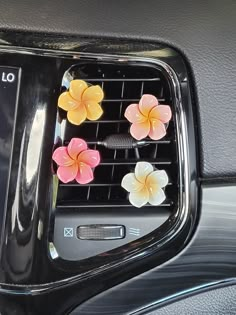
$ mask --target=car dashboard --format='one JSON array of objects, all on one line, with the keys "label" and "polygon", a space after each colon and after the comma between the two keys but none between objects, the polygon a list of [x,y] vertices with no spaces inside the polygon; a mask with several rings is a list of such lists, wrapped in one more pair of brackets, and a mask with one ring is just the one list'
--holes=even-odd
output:
[{"label": "car dashboard", "polygon": [[[236,6],[233,1],[182,2],[168,1],[103,1],[68,1],[5,3],[0,3],[0,118],[0,211],[1,251],[0,270],[0,311],[4,314],[190,314],[234,314],[235,268],[236,145],[234,132],[235,116],[235,22]],[[154,187],[149,179],[150,174],[160,176],[158,184]],[[144,112],[144,99],[154,102],[148,113]],[[161,137],[153,126],[158,123],[163,128]],[[141,181],[138,172],[146,175],[145,183]],[[145,195],[138,194],[140,182]],[[139,123],[149,128],[145,133]],[[151,192],[158,188],[156,195]]]}]

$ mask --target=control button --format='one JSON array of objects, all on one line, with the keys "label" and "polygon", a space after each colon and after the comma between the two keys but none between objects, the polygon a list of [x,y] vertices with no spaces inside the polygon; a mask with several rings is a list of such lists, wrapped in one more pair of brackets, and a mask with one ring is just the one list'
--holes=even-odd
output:
[{"label": "control button", "polygon": [[110,240],[121,239],[125,237],[125,227],[121,225],[103,224],[95,224],[91,225],[83,225],[78,227],[77,230],[77,237],[82,240]]},{"label": "control button", "polygon": [[[118,248],[130,242],[132,242],[150,233],[166,221],[170,214],[166,210],[153,212],[153,214],[146,215],[144,211],[135,212],[127,210],[125,213],[120,211],[97,211],[97,209],[88,211],[87,208],[79,212],[66,209],[64,211],[56,212],[53,237],[53,243],[57,252],[59,257],[65,260],[78,261],[106,253],[110,251]],[[100,229],[105,226],[114,227],[110,229]],[[106,237],[112,237],[114,238],[108,240]]]}]

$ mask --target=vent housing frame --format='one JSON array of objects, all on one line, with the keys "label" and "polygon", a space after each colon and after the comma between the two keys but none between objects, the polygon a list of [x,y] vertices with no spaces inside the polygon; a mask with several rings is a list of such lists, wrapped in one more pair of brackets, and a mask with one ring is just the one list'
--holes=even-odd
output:
[{"label": "vent housing frame", "polygon": [[[177,149],[179,170],[178,181],[179,191],[178,200],[179,206],[161,226],[157,226],[157,229],[145,236],[139,239],[135,246],[129,243],[106,253],[106,255],[96,256],[80,261],[71,261],[65,260],[59,255],[53,242],[53,235],[54,221],[56,210],[56,199],[54,198],[52,207],[53,211],[51,218],[51,232],[49,242],[49,254],[54,261],[55,265],[65,270],[72,270],[75,272],[81,270],[84,272],[93,272],[98,268],[105,265],[110,267],[117,264],[120,260],[128,261],[142,256],[140,255],[150,256],[151,254],[158,253],[161,249],[168,248],[168,246],[179,234],[182,229],[186,224],[192,210],[190,207],[190,190],[192,190],[194,197],[193,201],[196,202],[196,182],[192,183],[189,156],[189,150],[188,130],[186,118],[186,113],[183,109],[182,98],[182,93],[179,79],[174,69],[167,63],[160,59],[139,57],[134,56],[98,54],[80,53],[80,62],[86,61],[102,63],[111,63],[123,65],[126,64],[146,64],[155,67],[160,70],[167,80],[170,85],[170,89],[172,94],[175,119]],[[191,115],[190,129],[191,127],[191,139],[194,133],[192,117]],[[59,181],[54,177],[54,188],[53,197],[58,193],[55,190],[55,182]],[[59,127],[55,129],[60,132],[55,134],[55,138],[62,135]],[[195,161],[195,142],[193,142],[194,150],[192,151]],[[189,90],[185,90],[189,97]],[[71,63],[72,68],[76,63]],[[186,83],[186,77],[182,80]],[[122,255],[122,251],[127,254]],[[177,66],[183,66],[182,63]]]}]

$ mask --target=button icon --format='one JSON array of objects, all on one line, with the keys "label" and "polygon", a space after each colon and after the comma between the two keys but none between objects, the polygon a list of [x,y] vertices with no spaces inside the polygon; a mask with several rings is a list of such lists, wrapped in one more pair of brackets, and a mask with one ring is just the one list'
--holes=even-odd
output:
[{"label": "button icon", "polygon": [[65,227],[64,230],[64,237],[73,237],[73,228],[69,227]]},{"label": "button icon", "polygon": [[140,236],[140,229],[138,228],[129,228],[129,234],[135,236]]}]

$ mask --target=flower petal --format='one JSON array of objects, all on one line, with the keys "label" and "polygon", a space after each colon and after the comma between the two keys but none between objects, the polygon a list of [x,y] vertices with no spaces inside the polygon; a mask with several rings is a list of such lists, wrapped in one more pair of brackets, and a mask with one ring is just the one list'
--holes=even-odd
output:
[{"label": "flower petal", "polygon": [[156,119],[162,121],[164,123],[168,123],[170,121],[172,114],[170,106],[166,105],[158,105],[160,106],[155,106],[151,111],[149,115],[150,118]]},{"label": "flower petal", "polygon": [[100,155],[99,151],[95,150],[86,150],[82,152],[81,152],[78,157],[78,161],[81,162],[85,163],[91,167],[96,167],[100,162]]},{"label": "flower petal", "polygon": [[82,151],[87,150],[87,144],[83,139],[77,138],[72,138],[67,148],[69,154],[72,159],[76,160],[78,156]]},{"label": "flower petal", "polygon": [[92,181],[94,178],[93,172],[90,166],[85,163],[81,162],[80,161],[78,169],[79,168],[76,178],[76,181],[80,184],[86,184]]},{"label": "flower petal", "polygon": [[54,152],[52,158],[57,164],[57,165],[62,166],[69,166],[73,164],[74,162],[74,161],[69,155],[67,149],[67,147],[58,147]]},{"label": "flower petal", "polygon": [[137,192],[131,192],[129,196],[129,200],[132,205],[138,208],[142,207],[143,206],[148,203],[149,197],[149,193],[146,187],[144,187],[141,191]]},{"label": "flower petal", "polygon": [[69,92],[65,92],[61,94],[58,99],[58,107],[62,108],[63,110],[68,111],[75,110],[79,105],[78,101],[72,98]]},{"label": "flower petal", "polygon": [[88,101],[84,102],[87,112],[87,118],[92,121],[97,120],[102,116],[103,112],[103,111],[100,105],[95,101],[91,100],[92,101]]},{"label": "flower petal", "polygon": [[70,83],[70,85],[69,92],[73,99],[74,98],[76,100],[81,101],[82,97],[82,95],[84,92],[88,87],[87,83],[85,81],[81,80],[72,80]]},{"label": "flower petal", "polygon": [[87,112],[85,106],[81,103],[80,103],[77,109],[72,111],[68,111],[67,116],[68,120],[73,124],[75,125],[79,125],[85,120],[87,116]]},{"label": "flower petal", "polygon": [[151,186],[156,185],[160,188],[161,188],[165,187],[168,183],[169,179],[168,180],[168,176],[165,170],[157,170],[155,171],[154,171],[150,174],[148,176],[146,180],[146,183],[147,187]]},{"label": "flower petal", "polygon": [[155,96],[148,94],[144,94],[141,99],[139,103],[139,109],[142,114],[147,117],[149,117],[148,116],[150,112],[153,107],[159,105],[158,100]]},{"label": "flower petal", "polygon": [[123,178],[121,184],[122,187],[129,192],[137,192],[141,190],[144,186],[144,184],[138,181],[136,178],[134,173],[127,173]]},{"label": "flower petal", "polygon": [[156,189],[149,193],[149,203],[152,205],[156,205],[156,206],[161,204],[166,198],[164,191],[160,188],[159,189],[156,185]]},{"label": "flower petal", "polygon": [[151,126],[149,134],[149,137],[153,140],[158,140],[162,138],[166,135],[166,129],[164,124],[159,120],[151,119]]},{"label": "flower petal", "polygon": [[91,86],[86,89],[83,94],[82,97],[83,102],[91,101],[91,100],[96,102],[98,103],[102,101],[104,97],[104,93],[102,89],[99,85],[95,85],[97,86]]},{"label": "flower petal", "polygon": [[146,138],[150,132],[150,123],[147,119],[145,122],[139,123],[134,123],[131,125],[130,132],[133,138],[137,139],[135,140],[140,140]]},{"label": "flower petal", "polygon": [[78,166],[75,162],[73,165],[69,166],[59,166],[59,167],[57,171],[57,175],[61,182],[62,181],[63,183],[67,183],[74,180],[75,179],[78,172]]},{"label": "flower petal", "polygon": [[142,183],[145,183],[148,175],[152,172],[153,172],[153,166],[148,162],[139,162],[136,164],[135,171],[135,176],[138,181]]},{"label": "flower petal", "polygon": [[141,113],[139,109],[139,105],[137,104],[131,104],[126,108],[125,113],[124,115],[129,122],[134,123],[140,123],[146,121],[147,118]]}]

